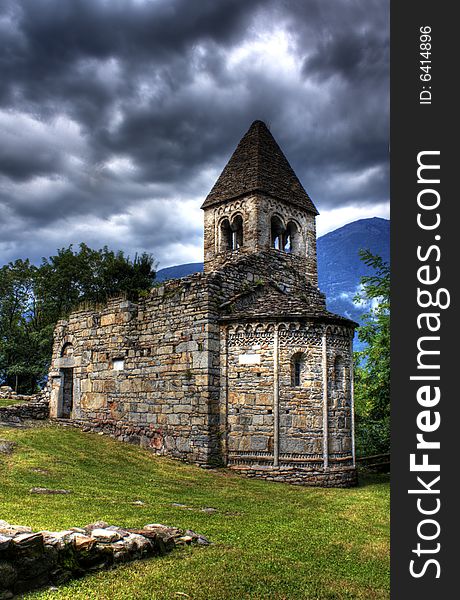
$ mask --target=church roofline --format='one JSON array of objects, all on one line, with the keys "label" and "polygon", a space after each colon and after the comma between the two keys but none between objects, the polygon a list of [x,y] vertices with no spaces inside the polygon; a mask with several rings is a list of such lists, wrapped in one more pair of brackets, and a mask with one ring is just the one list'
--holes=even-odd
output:
[{"label": "church roofline", "polygon": [[297,321],[301,319],[306,319],[314,321],[321,321],[329,325],[340,325],[350,327],[354,329],[358,328],[359,324],[352,320],[328,311],[319,313],[315,312],[310,313],[304,312],[291,312],[288,314],[282,314],[268,313],[265,315],[254,315],[242,316],[241,314],[235,315],[227,314],[219,317],[219,321],[223,323],[242,322],[248,323],[272,321],[280,322],[293,321]]},{"label": "church roofline", "polygon": [[239,194],[221,199],[217,198],[208,202],[205,201],[200,208],[204,210],[212,206],[217,206],[224,203],[236,200],[256,194],[262,194],[270,198],[289,204],[293,205],[308,212],[312,213],[316,216],[320,214],[318,210],[314,206],[314,210],[307,208],[304,204],[295,202],[279,195],[272,194],[261,188],[255,187]]}]

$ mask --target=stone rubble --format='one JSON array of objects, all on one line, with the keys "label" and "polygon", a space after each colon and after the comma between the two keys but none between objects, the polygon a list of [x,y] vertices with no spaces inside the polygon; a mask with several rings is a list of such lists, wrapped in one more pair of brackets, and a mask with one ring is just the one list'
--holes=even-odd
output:
[{"label": "stone rubble", "polygon": [[0,439],[0,454],[4,454],[7,455],[12,454],[13,451],[16,446],[16,442],[11,441],[2,439]]},{"label": "stone rubble", "polygon": [[29,490],[29,493],[34,494],[46,494],[48,495],[53,494],[68,494],[73,493],[69,490],[61,489],[52,489],[40,487],[34,487]]},{"label": "stone rubble", "polygon": [[94,571],[111,568],[128,561],[163,555],[171,551],[177,546],[194,544],[201,545],[210,545],[209,539],[190,530],[184,530],[162,524],[146,524],[142,529],[131,529],[114,526],[101,521],[90,524],[82,528],[76,527],[57,532],[45,531],[33,532],[30,527],[14,525],[0,519],[0,600],[6,600],[22,593],[45,586],[56,586]]}]

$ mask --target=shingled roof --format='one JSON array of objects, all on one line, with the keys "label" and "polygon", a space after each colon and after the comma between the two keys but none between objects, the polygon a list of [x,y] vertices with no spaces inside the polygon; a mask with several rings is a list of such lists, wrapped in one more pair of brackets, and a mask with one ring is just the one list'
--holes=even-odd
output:
[{"label": "shingled roof", "polygon": [[241,140],[215,184],[205,200],[201,208],[206,208],[215,204],[256,192],[260,192],[318,214],[318,212],[277,143],[263,121],[255,120]]}]

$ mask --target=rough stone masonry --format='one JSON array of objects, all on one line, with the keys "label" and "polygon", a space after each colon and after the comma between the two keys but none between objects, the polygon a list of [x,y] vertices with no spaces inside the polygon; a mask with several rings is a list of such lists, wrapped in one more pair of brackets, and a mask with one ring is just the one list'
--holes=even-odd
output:
[{"label": "rough stone masonry", "polygon": [[50,415],[139,444],[154,451],[203,465],[226,465],[247,475],[307,485],[346,486],[356,483],[353,410],[352,343],[355,322],[326,311],[325,298],[317,286],[315,218],[318,212],[264,122],[255,121],[242,139],[204,203],[204,272],[164,283],[136,302],[116,297],[103,306],[84,306],[56,325],[50,380]]},{"label": "rough stone masonry", "polygon": [[126,529],[100,521],[83,527],[73,527],[67,530],[51,532],[47,531],[33,532],[30,527],[12,525],[4,520],[0,520],[0,600],[8,600],[16,596],[40,587],[59,585],[68,581],[102,569],[108,569],[130,561],[164,555],[179,546],[194,544],[206,545],[210,543],[205,537],[190,530],[184,530],[160,524],[147,524],[141,529]]}]

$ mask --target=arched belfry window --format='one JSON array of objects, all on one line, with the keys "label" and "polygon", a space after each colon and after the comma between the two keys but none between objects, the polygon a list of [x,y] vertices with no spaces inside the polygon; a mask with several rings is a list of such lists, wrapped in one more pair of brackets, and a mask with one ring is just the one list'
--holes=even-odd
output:
[{"label": "arched belfry window", "polygon": [[301,352],[297,352],[292,356],[291,361],[291,385],[294,387],[300,387],[302,383],[303,374],[305,369],[305,355]]},{"label": "arched belfry window", "polygon": [[224,218],[220,225],[220,251],[223,252],[227,250],[232,250],[232,232],[229,220]]},{"label": "arched belfry window", "polygon": [[278,250],[283,250],[283,240],[284,226],[280,218],[276,216],[272,216],[271,221],[271,247]]},{"label": "arched belfry window", "polygon": [[271,217],[271,247],[277,250],[283,251],[287,253],[298,253],[301,249],[301,242],[299,226],[293,221],[289,221],[286,227],[280,217],[275,215]]},{"label": "arched belfry window", "polygon": [[223,219],[220,224],[220,235],[219,248],[221,252],[236,250],[243,246],[243,219],[241,215],[237,214],[231,221],[227,218]]},{"label": "arched belfry window", "polygon": [[294,222],[290,221],[287,226],[285,231],[283,235],[283,251],[290,253],[294,252],[297,248],[298,234],[298,228]]},{"label": "arched belfry window", "polygon": [[232,250],[235,250],[243,246],[243,220],[241,215],[236,215],[232,221],[231,227],[232,233]]}]

